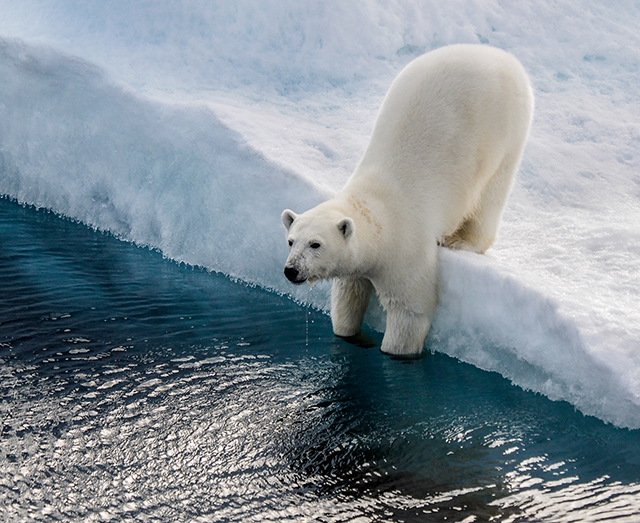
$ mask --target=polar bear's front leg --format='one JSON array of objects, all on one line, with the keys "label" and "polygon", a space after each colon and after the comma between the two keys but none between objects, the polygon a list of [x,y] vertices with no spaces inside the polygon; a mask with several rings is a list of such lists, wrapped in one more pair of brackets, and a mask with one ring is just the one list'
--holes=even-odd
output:
[{"label": "polar bear's front leg", "polygon": [[364,316],[368,306],[372,290],[372,283],[367,279],[341,279],[334,279],[331,294],[331,318],[334,332],[337,336],[344,337],[351,337],[359,334]]},{"label": "polar bear's front leg", "polygon": [[387,308],[387,313],[386,328],[381,347],[381,352],[398,356],[415,357],[419,356],[423,350],[425,339],[430,328],[431,322],[430,314],[416,314],[406,309],[394,306]]}]

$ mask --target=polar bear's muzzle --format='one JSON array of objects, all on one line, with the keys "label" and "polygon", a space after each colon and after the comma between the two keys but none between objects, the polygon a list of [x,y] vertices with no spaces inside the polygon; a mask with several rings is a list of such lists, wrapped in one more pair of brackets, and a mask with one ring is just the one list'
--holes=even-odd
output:
[{"label": "polar bear's muzzle", "polygon": [[287,279],[291,282],[297,285],[304,284],[307,280],[307,278],[300,274],[300,271],[294,267],[290,266],[285,266],[284,273]]}]

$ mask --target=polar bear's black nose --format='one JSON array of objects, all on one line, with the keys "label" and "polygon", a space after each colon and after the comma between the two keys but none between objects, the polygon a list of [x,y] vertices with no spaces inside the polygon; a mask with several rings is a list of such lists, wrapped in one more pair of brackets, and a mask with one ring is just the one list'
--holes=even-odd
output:
[{"label": "polar bear's black nose", "polygon": [[292,267],[285,267],[284,272],[285,275],[288,280],[292,282],[296,283],[297,279],[298,279],[299,271],[296,269]]}]

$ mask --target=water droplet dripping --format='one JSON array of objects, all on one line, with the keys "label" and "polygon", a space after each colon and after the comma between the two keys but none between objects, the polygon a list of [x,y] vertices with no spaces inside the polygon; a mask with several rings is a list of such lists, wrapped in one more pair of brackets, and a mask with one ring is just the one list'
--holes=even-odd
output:
[{"label": "water droplet dripping", "polygon": [[316,281],[310,281],[306,303],[305,328],[305,334],[306,346],[308,349],[309,343],[309,327],[310,305],[310,297],[311,291]]}]

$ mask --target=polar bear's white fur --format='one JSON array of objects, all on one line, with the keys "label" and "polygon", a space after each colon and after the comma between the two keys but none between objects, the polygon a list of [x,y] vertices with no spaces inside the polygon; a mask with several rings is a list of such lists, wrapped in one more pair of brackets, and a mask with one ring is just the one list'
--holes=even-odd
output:
[{"label": "polar bear's white fur", "polygon": [[300,215],[286,209],[282,215],[290,251],[285,267],[286,278],[297,284],[318,279],[334,279],[331,300],[331,317],[335,334],[342,337],[358,336],[371,293],[374,288],[387,315],[386,329],[381,348],[384,353],[408,356],[421,354],[438,298],[438,244],[482,253],[493,243],[533,116],[533,96],[528,77],[519,62],[508,52],[482,45],[452,45],[428,53],[409,63],[394,81],[381,107],[370,142],[361,160],[342,191],[333,198]]}]

